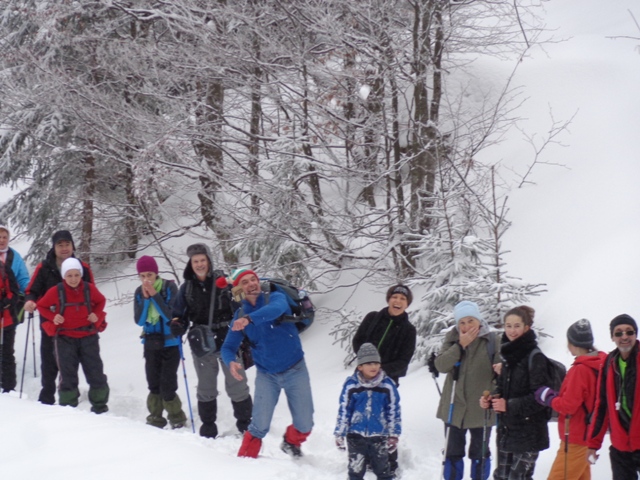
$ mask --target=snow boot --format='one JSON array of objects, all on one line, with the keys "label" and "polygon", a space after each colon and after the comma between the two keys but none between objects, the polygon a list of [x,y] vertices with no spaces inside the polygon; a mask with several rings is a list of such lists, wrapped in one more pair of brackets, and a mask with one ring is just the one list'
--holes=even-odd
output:
[{"label": "snow boot", "polygon": [[261,448],[262,444],[262,439],[255,437],[247,430],[244,434],[242,443],[237,455],[238,457],[242,457],[257,458]]},{"label": "snow boot", "polygon": [[281,446],[281,450],[295,458],[299,458],[303,456],[301,449],[301,445],[307,438],[311,432],[303,433],[298,431],[293,425],[289,425],[286,430]]},{"label": "snow boot", "polygon": [[216,423],[217,415],[217,399],[212,401],[206,402],[198,401],[198,411],[202,424],[199,430],[200,436],[207,438],[216,438],[218,434],[218,431]]},{"label": "snow boot", "polygon": [[180,399],[177,393],[171,401],[163,400],[163,407],[167,412],[167,416],[170,425],[172,429],[176,429],[181,428],[185,426],[187,421],[187,417],[182,409],[182,404]]},{"label": "snow boot", "polygon": [[481,460],[477,459],[472,460],[471,467],[471,480],[488,480],[491,470],[491,458],[486,456],[484,463],[484,469]]},{"label": "snow boot", "polygon": [[107,412],[108,410],[107,402],[108,402],[110,390],[107,384],[103,387],[99,388],[92,388],[90,387],[88,395],[91,406],[92,404],[91,410],[93,413],[100,414]]},{"label": "snow boot", "polygon": [[59,406],[68,406],[77,407],[79,399],[79,392],[77,388],[72,390],[59,390]]},{"label": "snow boot", "polygon": [[167,420],[163,416],[163,403],[160,394],[149,393],[147,399],[147,407],[150,414],[146,418],[146,423],[149,425],[160,428],[164,428],[167,424]]},{"label": "snow boot", "polygon": [[463,480],[464,464],[463,459],[460,457],[447,457],[445,462],[444,473],[444,480]]},{"label": "snow boot", "polygon": [[252,399],[250,395],[246,400],[236,402],[232,402],[234,416],[236,419],[236,426],[240,433],[244,433],[247,429],[251,421],[252,415]]}]

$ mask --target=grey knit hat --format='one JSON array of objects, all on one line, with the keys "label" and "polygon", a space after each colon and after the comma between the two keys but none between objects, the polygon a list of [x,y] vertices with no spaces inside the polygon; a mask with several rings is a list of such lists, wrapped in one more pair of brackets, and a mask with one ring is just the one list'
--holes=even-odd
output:
[{"label": "grey knit hat", "polygon": [[373,363],[371,362],[381,363],[380,355],[379,355],[378,351],[374,345],[370,343],[363,343],[357,353],[357,358],[358,366],[367,363]]},{"label": "grey knit hat", "polygon": [[572,324],[567,331],[567,336],[568,342],[576,347],[588,349],[593,349],[594,338],[589,320],[585,319],[581,319]]}]

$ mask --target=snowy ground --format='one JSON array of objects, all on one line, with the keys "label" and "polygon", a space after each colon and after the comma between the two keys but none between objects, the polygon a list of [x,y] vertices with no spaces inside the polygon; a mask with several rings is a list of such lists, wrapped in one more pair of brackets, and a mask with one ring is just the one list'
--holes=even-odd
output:
[{"label": "snowy ground", "polygon": [[[627,9],[640,13],[634,0],[565,0],[547,4],[549,26],[558,29],[557,36],[570,39],[535,52],[524,61],[517,78],[530,98],[521,113],[528,128],[545,128],[550,104],[556,117],[567,119],[578,112],[564,143],[570,146],[550,149],[546,161],[564,164],[567,168],[540,166],[532,179],[539,184],[515,191],[511,197],[512,228],[505,240],[510,272],[529,281],[547,283],[549,292],[532,303],[538,313],[536,321],[555,337],[542,342],[544,351],[568,365],[572,362],[564,343],[566,327],[583,316],[592,320],[599,348],[609,351],[614,347],[608,335],[608,321],[623,311],[640,318],[640,301],[635,291],[640,280],[637,215],[640,193],[640,149],[637,138],[640,127],[640,98],[637,94],[640,68],[639,41],[606,38],[614,36],[640,36]],[[340,387],[349,372],[342,367],[343,352],[328,335],[331,318],[321,318],[302,336],[312,381],[316,415],[314,432],[304,446],[305,458],[295,463],[278,450],[281,436],[290,420],[284,399],[279,406],[259,460],[235,458],[240,440],[232,435],[214,440],[203,440],[189,430],[163,431],[144,425],[146,388],[141,347],[137,337],[139,329],[133,324],[131,305],[110,305],[107,309],[109,326],[101,337],[103,357],[112,392],[109,413],[99,416],[90,413],[84,384],[82,402],[77,409],[38,405],[39,378],[33,376],[32,351],[28,351],[23,399],[14,394],[0,396],[0,460],[3,476],[14,479],[121,478],[152,478],[156,480],[213,476],[228,479],[267,478],[306,480],[341,479],[346,477],[346,456],[334,448],[332,436]],[[426,367],[414,364],[400,386],[404,430],[399,451],[403,479],[436,479],[440,473],[443,426],[434,416],[439,395]],[[349,300],[348,307],[364,312],[385,306],[382,292],[360,290]],[[540,454],[535,478],[545,479],[558,445],[556,426],[550,424],[552,448]],[[499,153],[506,161],[529,156],[528,145],[510,139]],[[231,405],[224,393],[219,400],[219,425],[221,432],[232,432]],[[132,292],[137,283],[125,280],[99,285],[109,299],[123,292]],[[611,477],[605,449],[603,456],[592,471],[595,479]],[[17,333],[16,354],[21,375],[26,329],[23,325]],[[194,397],[196,379],[186,346],[189,391]],[[187,398],[181,371],[180,394],[185,405]],[[317,299],[318,306],[336,301],[333,297]],[[251,386],[255,374],[250,370]],[[132,264],[126,273],[135,272]]]}]

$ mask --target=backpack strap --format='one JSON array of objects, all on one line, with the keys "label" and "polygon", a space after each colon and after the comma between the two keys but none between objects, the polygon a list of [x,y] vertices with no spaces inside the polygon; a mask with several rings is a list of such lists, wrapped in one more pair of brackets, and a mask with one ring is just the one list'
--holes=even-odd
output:
[{"label": "backpack strap", "polygon": [[[63,316],[65,310],[68,305],[79,305],[74,303],[66,303],[66,294],[63,282],[59,282],[57,285],[59,305],[59,314]],[[83,288],[84,304],[88,311],[88,315],[92,313],[91,308],[90,293],[90,289],[86,286],[83,280]]]}]

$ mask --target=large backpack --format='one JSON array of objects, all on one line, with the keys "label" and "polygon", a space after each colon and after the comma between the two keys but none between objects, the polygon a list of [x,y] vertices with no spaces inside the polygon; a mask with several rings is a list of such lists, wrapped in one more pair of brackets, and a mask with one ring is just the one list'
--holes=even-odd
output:
[{"label": "large backpack", "polygon": [[[305,330],[314,322],[315,312],[315,308],[306,291],[299,289],[286,280],[277,278],[260,278],[262,292],[265,298],[265,305],[269,303],[271,292],[281,292],[285,297],[292,312],[292,315],[284,315],[276,321],[276,325],[285,322],[294,323],[300,333]],[[232,291],[235,301],[240,302],[243,296],[240,287],[236,286]],[[242,308],[238,317],[245,315]]]},{"label": "large backpack", "polygon": [[[560,390],[563,381],[566,375],[566,367],[560,362],[548,357],[537,347],[530,352],[528,360],[528,367],[530,372],[531,370],[533,357],[538,353],[542,354],[546,362],[547,378],[548,382],[546,386],[557,392]],[[550,407],[547,407],[547,416],[549,421],[557,422],[559,414]]]},{"label": "large backpack", "polygon": [[315,315],[315,310],[314,306],[305,290],[299,289],[286,280],[277,278],[261,278],[261,287],[262,291],[265,295],[265,304],[269,303],[269,297],[271,292],[279,292],[284,294],[291,309],[293,315],[285,315],[276,323],[287,322],[291,322],[295,324],[299,332],[303,332],[313,323]]}]

